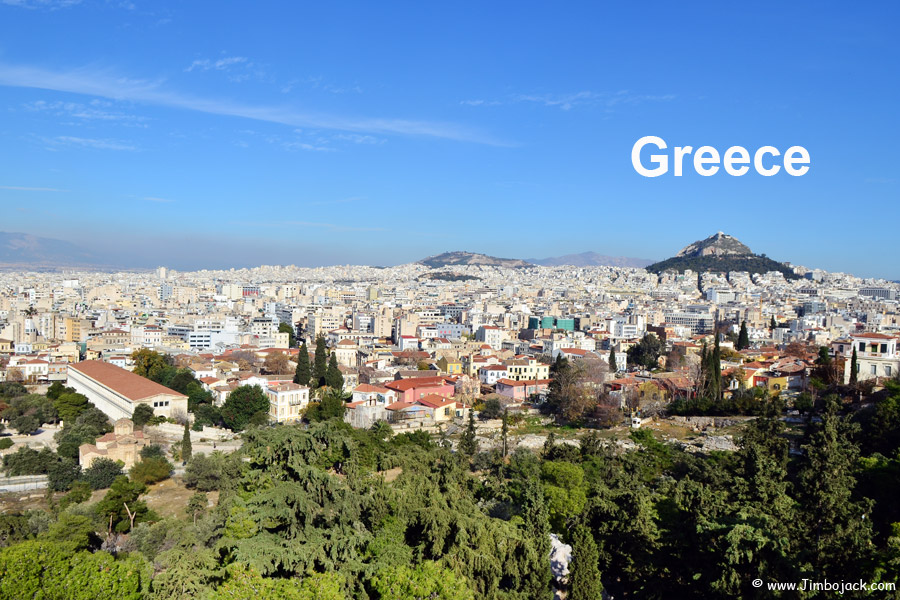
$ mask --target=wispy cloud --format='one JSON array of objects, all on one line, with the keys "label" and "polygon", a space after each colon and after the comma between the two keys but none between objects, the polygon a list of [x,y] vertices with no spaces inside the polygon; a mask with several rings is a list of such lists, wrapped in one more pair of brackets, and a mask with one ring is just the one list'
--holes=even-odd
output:
[{"label": "wispy cloud", "polygon": [[174,200],[165,198],[155,197],[144,197],[143,200],[146,201],[157,203],[170,203],[174,202]]},{"label": "wispy cloud", "polygon": [[114,122],[133,126],[146,127],[146,118],[140,116],[127,114],[108,109],[114,105],[108,101],[95,99],[86,104],[60,101],[50,102],[41,100],[25,104],[25,109],[34,112],[43,112],[57,116],[63,116],[84,121]]},{"label": "wispy cloud", "polygon": [[505,146],[509,144],[476,130],[453,123],[387,118],[346,117],[322,113],[303,112],[287,107],[255,106],[214,98],[205,98],[184,94],[166,89],[160,81],[137,80],[115,76],[109,72],[95,69],[85,69],[57,72],[31,67],[0,64],[0,85],[24,88],[44,89],[140,103],[281,124],[296,127],[306,127],[366,134],[388,134],[426,137],[492,145]]},{"label": "wispy cloud", "polygon": [[325,81],[323,77],[308,77],[306,78],[294,79],[282,86],[281,93],[289,93],[299,85],[315,90],[324,91],[333,94],[345,94],[349,93],[358,94],[362,93],[362,88],[358,85],[338,85]]},{"label": "wispy cloud", "polygon": [[355,144],[378,144],[383,143],[384,140],[369,135],[351,134],[338,134],[333,137],[338,140],[351,142]]},{"label": "wispy cloud", "polygon": [[49,145],[52,150],[62,146],[75,146],[103,150],[126,151],[135,151],[139,149],[131,144],[111,139],[105,139],[87,138],[71,136],[57,136],[53,138],[43,138],[44,142]]},{"label": "wispy cloud", "polygon": [[67,192],[70,190],[58,189],[56,188],[40,187],[12,186],[1,185],[0,189],[7,190],[19,191],[40,192]]},{"label": "wispy cloud", "polygon": [[214,60],[210,59],[204,59],[194,60],[190,66],[185,69],[186,73],[195,70],[202,70],[206,71],[211,69],[223,71],[227,71],[236,65],[244,65],[251,64],[246,57],[234,56]]},{"label": "wispy cloud", "polygon": [[673,100],[677,97],[673,94],[655,95],[633,93],[627,90],[621,90],[617,92],[605,92],[583,91],[565,94],[515,94],[504,100],[488,100],[478,99],[461,101],[460,104],[471,106],[497,106],[505,104],[523,103],[535,103],[567,111],[578,106],[600,106],[610,110],[617,105],[624,104],[636,104],[646,102],[660,102]]},{"label": "wispy cloud", "polygon": [[253,77],[262,77],[265,73],[246,57],[240,56],[226,56],[218,59],[209,59],[207,58],[194,60],[188,67],[184,69],[185,72],[200,71],[217,71],[226,73],[229,80],[235,82],[240,82],[245,81]]}]

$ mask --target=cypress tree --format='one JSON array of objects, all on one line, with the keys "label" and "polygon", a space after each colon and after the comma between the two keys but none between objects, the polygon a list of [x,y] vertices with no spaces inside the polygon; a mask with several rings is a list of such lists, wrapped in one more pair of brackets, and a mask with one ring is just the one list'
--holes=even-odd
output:
[{"label": "cypress tree", "polygon": [[742,321],[742,322],[738,339],[737,348],[739,350],[743,350],[749,348],[750,344],[749,337],[746,325],[746,321]]},{"label": "cypress tree", "polygon": [[508,409],[504,409],[502,417],[502,426],[501,430],[502,442],[502,455],[504,458],[507,456],[508,446]]},{"label": "cypress tree", "polygon": [[712,398],[718,400],[721,395],[721,356],[718,332],[716,333],[714,347],[711,357],[711,376],[713,384],[711,390]]},{"label": "cypress tree", "polygon": [[526,598],[547,600],[551,597],[550,588],[551,575],[549,558],[551,549],[550,534],[550,526],[546,506],[539,479],[536,477],[525,479],[525,486],[522,510],[522,515],[524,522],[523,531],[526,533],[530,548],[526,555],[527,567],[522,573],[525,581],[522,587]]},{"label": "cypress tree", "polygon": [[469,418],[467,427],[461,438],[459,445],[459,451],[468,456],[474,456],[478,449],[478,444],[476,438],[476,434],[474,418],[474,410],[469,410]]},{"label": "cypress tree", "polygon": [[327,370],[327,361],[325,343],[324,337],[320,335],[316,339],[316,345],[313,368],[312,375],[312,386],[317,388],[322,386],[326,383],[325,379]]},{"label": "cypress tree", "polygon": [[311,377],[309,357],[307,346],[304,340],[299,351],[297,368],[296,368],[293,382],[303,386],[310,386],[310,377]]},{"label": "cypress tree", "polygon": [[850,374],[849,383],[852,385],[856,385],[858,382],[858,366],[857,351],[855,345],[852,351],[852,355],[850,365]]},{"label": "cypress tree", "polygon": [[181,452],[182,456],[183,463],[190,461],[192,454],[192,442],[191,442],[189,426],[187,421],[185,421]]},{"label": "cypress tree", "polygon": [[617,363],[615,353],[611,348],[609,355],[608,363],[609,367],[611,373],[617,373],[618,371]]},{"label": "cypress tree", "polygon": [[599,552],[591,531],[585,525],[577,525],[573,530],[572,560],[570,567],[570,589],[567,598],[571,600],[596,600],[602,597],[602,585],[600,580],[599,563]]},{"label": "cypress tree", "polygon": [[771,318],[769,328],[771,329],[775,329],[777,324],[776,325],[776,321],[774,315]]},{"label": "cypress tree", "polygon": [[336,355],[332,353],[329,360],[325,376],[326,385],[339,392],[343,389],[343,376],[338,367],[336,359]]}]

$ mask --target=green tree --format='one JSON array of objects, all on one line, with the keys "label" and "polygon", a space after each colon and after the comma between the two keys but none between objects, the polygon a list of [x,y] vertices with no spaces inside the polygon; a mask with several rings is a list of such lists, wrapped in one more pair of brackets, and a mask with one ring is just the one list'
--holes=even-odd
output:
[{"label": "green tree", "polygon": [[249,424],[251,417],[261,412],[267,413],[269,409],[269,400],[261,387],[254,385],[244,385],[236,388],[229,395],[221,409],[221,414],[226,426],[233,431],[241,431]]},{"label": "green tree", "polygon": [[11,428],[17,431],[21,435],[30,435],[38,431],[41,424],[39,420],[36,416],[23,414],[12,419],[9,424]]},{"label": "green tree", "polygon": [[578,465],[562,461],[544,461],[541,467],[541,474],[544,485],[544,497],[546,502],[550,523],[556,531],[563,531],[567,526],[567,521],[581,513],[585,506],[587,498],[583,469]]},{"label": "green tree", "polygon": [[169,478],[172,472],[173,466],[165,458],[159,457],[154,457],[140,460],[132,466],[129,472],[129,476],[132,481],[145,485],[150,485]]},{"label": "green tree", "polygon": [[329,359],[325,377],[326,385],[334,390],[341,391],[343,388],[344,378],[338,366],[335,353],[332,353]]},{"label": "green tree", "polygon": [[570,600],[596,600],[601,598],[603,588],[600,578],[598,549],[592,533],[588,528],[580,524],[572,530],[572,560],[570,564],[569,593],[566,597]]},{"label": "green tree", "polygon": [[105,552],[76,551],[72,542],[55,542],[47,540],[25,542],[0,551],[0,598],[36,598],[78,600],[96,600],[100,598],[115,598],[119,600],[142,600],[146,595],[152,573],[152,567],[141,556],[124,554],[117,557]]},{"label": "green tree", "polygon": [[323,395],[320,402],[313,402],[309,404],[305,416],[309,422],[320,422],[332,419],[342,420],[346,409],[346,405],[344,401],[342,393],[338,390],[328,389]]},{"label": "green tree", "polygon": [[749,336],[746,324],[746,321],[742,321],[738,338],[737,346],[737,350],[742,350],[746,349],[750,347],[750,343]]},{"label": "green tree", "polygon": [[154,409],[150,404],[140,403],[135,408],[131,418],[136,429],[141,429],[154,418]]},{"label": "green tree", "polygon": [[93,460],[88,468],[83,470],[81,479],[88,483],[93,490],[104,489],[109,488],[117,478],[123,474],[121,463],[110,459],[101,457]]},{"label": "green tree", "polygon": [[118,476],[104,497],[96,506],[97,513],[107,522],[111,522],[114,530],[121,533],[126,533],[131,530],[134,525],[145,520],[152,516],[146,504],[138,498],[148,490],[143,483],[129,480],[126,476]]},{"label": "green tree", "polygon": [[79,464],[73,460],[68,458],[62,458],[53,462],[49,467],[47,472],[48,478],[48,484],[51,490],[56,491],[67,491],[72,485],[81,475],[81,468]]},{"label": "green tree", "polygon": [[524,564],[521,570],[521,576],[524,580],[522,588],[525,594],[524,598],[543,599],[551,598],[550,589],[551,575],[549,559],[551,549],[550,526],[546,506],[541,488],[540,479],[536,476],[524,478],[523,500],[522,504],[523,532],[533,541],[526,549]]},{"label": "green tree", "polygon": [[296,345],[296,334],[295,330],[293,326],[287,323],[280,323],[278,330],[279,333],[289,333],[289,347],[293,349]]},{"label": "green tree", "polygon": [[853,497],[856,484],[854,468],[859,452],[858,447],[851,441],[856,428],[838,415],[839,401],[835,395],[825,398],[825,408],[820,423],[815,425],[807,444],[802,447],[805,451],[804,463],[799,475],[801,504],[803,509],[803,537],[805,541],[804,554],[814,572],[847,572],[862,573],[863,566],[871,559],[872,534],[871,529],[871,500],[857,500]]},{"label": "green tree", "polygon": [[777,324],[774,315],[773,315],[770,320],[769,327],[770,330],[774,330],[777,326]]},{"label": "green tree", "polygon": [[40,475],[47,474],[52,467],[59,461],[59,457],[48,448],[43,448],[39,451],[32,449],[27,446],[20,446],[15,453],[10,453],[3,456],[3,465],[7,475],[12,477],[26,475]]},{"label": "green tree", "polygon": [[858,370],[859,372],[857,353],[856,347],[854,345],[852,353],[850,364],[850,369],[849,384],[855,386],[858,382]]},{"label": "green tree", "polygon": [[226,455],[218,450],[209,455],[202,453],[193,456],[185,469],[184,482],[186,487],[205,492],[228,488],[236,484],[240,478],[242,463],[239,455],[234,454]]},{"label": "green tree", "polygon": [[658,361],[663,348],[661,342],[657,336],[652,333],[648,333],[636,344],[630,347],[627,351],[629,362],[633,364],[642,366],[648,369],[655,369],[659,367]]},{"label": "green tree", "polygon": [[326,385],[327,362],[325,338],[320,334],[316,339],[316,344],[311,382],[311,387],[317,388]]},{"label": "green tree", "polygon": [[187,421],[185,422],[181,448],[181,454],[182,460],[185,464],[191,459],[192,453],[192,445],[189,427]]},{"label": "green tree", "polygon": [[303,386],[309,386],[311,376],[308,349],[305,341],[304,340],[299,350],[298,359],[298,363],[295,372],[293,382]]},{"label": "green tree", "polygon": [[467,428],[461,437],[458,448],[461,453],[471,458],[478,452],[478,443],[476,437],[476,432],[474,416],[474,411],[470,410]]},{"label": "green tree", "polygon": [[450,570],[442,568],[432,561],[427,561],[414,567],[404,565],[391,567],[380,571],[374,575],[371,582],[378,599],[388,600],[474,600],[475,596],[470,583]]},{"label": "green tree", "polygon": [[51,524],[47,531],[40,538],[55,542],[72,543],[76,550],[96,549],[100,547],[101,540],[97,534],[93,520],[87,516],[62,512],[56,522]]},{"label": "green tree", "polygon": [[87,397],[79,393],[71,392],[63,392],[56,397],[54,404],[60,419],[65,423],[76,420],[82,413],[93,405],[89,402]]},{"label": "green tree", "polygon": [[194,524],[196,525],[197,517],[201,515],[206,511],[208,504],[208,498],[206,493],[201,492],[197,492],[191,496],[185,509],[186,514],[191,518]]},{"label": "green tree", "polygon": [[494,397],[485,400],[482,408],[478,415],[481,420],[487,420],[500,418],[503,413],[503,407],[499,399]]},{"label": "green tree", "polygon": [[337,573],[317,574],[301,579],[288,579],[273,577],[263,577],[256,569],[240,564],[232,564],[227,569],[228,575],[224,582],[207,598],[211,600],[345,600],[345,596],[341,590],[341,578]]},{"label": "green tree", "polygon": [[133,351],[132,358],[134,365],[133,373],[152,380],[158,383],[165,385],[175,376],[176,370],[171,357],[145,348]]},{"label": "green tree", "polygon": [[610,373],[614,374],[618,372],[618,368],[617,361],[614,349],[610,349],[608,361],[609,369]]},{"label": "green tree", "polygon": [[503,409],[502,420],[501,434],[502,444],[502,455],[504,459],[507,456],[508,452],[508,440],[509,422],[509,418],[508,409]]}]

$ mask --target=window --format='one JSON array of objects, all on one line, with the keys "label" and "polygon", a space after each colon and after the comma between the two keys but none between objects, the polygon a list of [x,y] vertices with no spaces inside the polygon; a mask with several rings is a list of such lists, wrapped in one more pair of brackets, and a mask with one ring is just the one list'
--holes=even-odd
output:
[{"label": "window", "polygon": [[873,364],[873,365],[870,366],[870,373],[873,375],[877,375],[877,366]]},{"label": "window", "polygon": [[892,376],[892,367],[889,365],[884,366],[885,376],[889,377]]},{"label": "window", "polygon": [[858,347],[859,351],[865,351],[865,342],[859,342]]},{"label": "window", "polygon": [[888,344],[884,343],[885,344],[881,344],[881,353],[887,353],[888,351]]}]

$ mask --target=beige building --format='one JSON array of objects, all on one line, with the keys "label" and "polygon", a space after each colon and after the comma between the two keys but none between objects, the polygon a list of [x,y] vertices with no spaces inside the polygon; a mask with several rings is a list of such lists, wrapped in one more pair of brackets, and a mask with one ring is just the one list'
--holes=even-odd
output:
[{"label": "beige building", "polygon": [[114,431],[97,439],[94,444],[82,444],[79,448],[79,462],[83,469],[88,469],[96,458],[107,458],[114,461],[121,461],[127,469],[139,461],[140,451],[147,443],[142,431],[134,431],[133,422],[129,419],[118,419],[114,425]]},{"label": "beige building", "polygon": [[68,385],[87,397],[90,401],[112,419],[130,418],[138,404],[148,404],[153,408],[155,414],[169,418],[181,415],[187,416],[187,396],[117,366],[99,361],[83,361],[79,363],[70,364],[68,368]]},{"label": "beige building", "polygon": [[279,422],[287,422],[296,421],[302,418],[302,414],[309,403],[309,388],[295,383],[284,383],[280,384],[267,386],[265,390],[270,402],[269,415],[272,420]]}]

